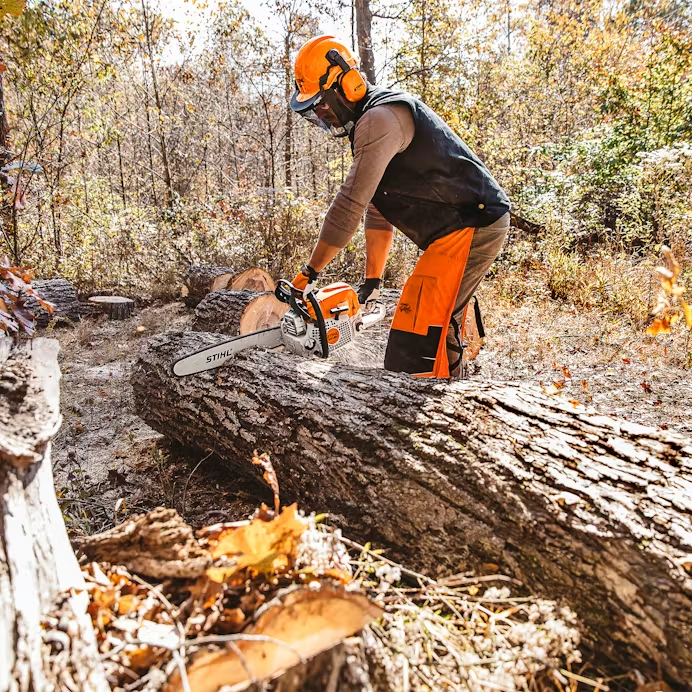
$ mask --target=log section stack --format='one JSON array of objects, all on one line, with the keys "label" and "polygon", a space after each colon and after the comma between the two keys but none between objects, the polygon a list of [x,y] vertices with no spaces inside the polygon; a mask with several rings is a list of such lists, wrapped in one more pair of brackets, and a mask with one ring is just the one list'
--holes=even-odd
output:
[{"label": "log section stack", "polygon": [[239,272],[227,267],[217,267],[191,266],[186,273],[182,290],[182,296],[185,304],[191,307],[196,307],[207,294],[224,289],[238,290],[271,291],[275,290],[275,283],[271,277],[265,270],[253,267]]}]

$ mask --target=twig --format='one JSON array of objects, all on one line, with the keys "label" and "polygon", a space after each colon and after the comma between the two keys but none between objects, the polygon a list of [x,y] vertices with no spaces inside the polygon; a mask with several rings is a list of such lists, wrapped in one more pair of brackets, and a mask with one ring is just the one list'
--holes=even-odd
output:
[{"label": "twig", "polygon": [[392,560],[374,552],[362,545],[345,537],[341,536],[340,541],[352,548],[368,553],[377,559],[388,564],[399,568],[402,573],[412,577],[416,578],[425,583],[436,586],[440,586],[440,583],[431,578],[406,568]]},{"label": "twig", "polygon": [[189,484],[191,479],[194,474],[204,461],[211,457],[214,452],[213,450],[203,458],[200,460],[192,470],[187,479],[185,484],[182,496],[181,511],[184,520],[186,511],[186,497]]},{"label": "twig", "polygon": [[608,692],[610,688],[609,687],[598,682],[576,674],[561,668],[559,672],[566,677],[572,679],[576,681],[581,682],[604,692]]},{"label": "twig", "polygon": [[184,659],[181,654],[180,649],[173,651],[173,656],[179,670],[181,682],[184,692],[192,692],[187,675],[187,672]]}]

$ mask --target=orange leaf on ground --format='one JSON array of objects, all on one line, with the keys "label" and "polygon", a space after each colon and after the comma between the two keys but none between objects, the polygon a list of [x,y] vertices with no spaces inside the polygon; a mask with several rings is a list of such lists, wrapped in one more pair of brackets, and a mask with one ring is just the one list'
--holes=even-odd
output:
[{"label": "orange leaf on ground", "polygon": [[232,565],[208,568],[207,574],[211,580],[220,583],[228,579],[240,570],[248,569],[255,573],[271,574],[278,570],[286,569],[294,559],[297,541],[307,528],[308,523],[297,514],[297,504],[284,509],[279,516],[269,521],[265,521],[258,517],[246,525],[225,530],[218,537],[216,544],[211,546],[212,558],[216,560],[223,557],[231,559]]},{"label": "orange leaf on ground", "polygon": [[668,333],[671,331],[670,327],[671,321],[668,315],[666,315],[662,318],[655,318],[653,324],[647,328],[646,332],[648,335],[655,336],[661,333]]}]

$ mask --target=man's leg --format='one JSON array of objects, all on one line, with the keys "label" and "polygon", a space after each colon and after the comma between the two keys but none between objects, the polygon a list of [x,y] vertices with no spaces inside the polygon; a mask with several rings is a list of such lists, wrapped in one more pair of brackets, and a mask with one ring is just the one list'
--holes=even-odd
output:
[{"label": "man's leg", "polygon": [[461,330],[464,320],[464,310],[499,253],[508,232],[510,215],[507,213],[491,226],[476,229],[471,246],[467,265],[459,288],[447,333],[448,358],[451,377],[459,377],[461,363],[460,359],[461,355],[460,341],[462,337]]},{"label": "man's leg", "polygon": [[446,342],[447,331],[468,260],[475,229],[467,228],[452,233],[434,242],[419,259],[415,269],[404,287],[391,328],[385,356],[385,368],[397,372],[405,372],[421,377],[449,378],[449,372]]}]

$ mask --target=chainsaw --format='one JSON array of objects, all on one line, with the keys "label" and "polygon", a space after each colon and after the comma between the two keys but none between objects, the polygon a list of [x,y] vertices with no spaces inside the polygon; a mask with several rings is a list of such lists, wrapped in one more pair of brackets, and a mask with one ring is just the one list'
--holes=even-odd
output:
[{"label": "chainsaw", "polygon": [[173,363],[173,373],[178,376],[186,376],[219,367],[240,352],[252,347],[271,349],[282,346],[288,351],[304,357],[313,355],[325,358],[357,340],[365,330],[382,321],[387,313],[382,301],[367,301],[368,312],[364,313],[354,289],[346,283],[338,282],[304,295],[287,280],[279,280],[275,292],[277,299],[291,306],[276,326],[233,338],[184,356]]}]

